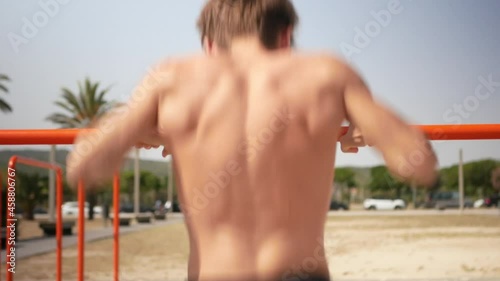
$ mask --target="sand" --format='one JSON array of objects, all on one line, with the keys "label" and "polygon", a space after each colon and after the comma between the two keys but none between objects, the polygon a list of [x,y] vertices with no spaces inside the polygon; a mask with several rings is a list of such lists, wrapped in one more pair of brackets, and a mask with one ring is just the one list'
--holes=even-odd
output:
[{"label": "sand", "polygon": [[[438,279],[455,280],[464,280],[475,278],[491,278],[488,280],[500,280],[500,215],[470,215],[400,216],[396,217],[376,216],[333,216],[328,219],[325,235],[330,270],[333,280],[409,280],[413,279],[426,280]],[[187,234],[183,223],[155,228],[122,236],[120,246],[120,280],[185,280],[188,249]],[[86,244],[85,272],[86,280],[112,280],[112,240],[108,239]],[[50,253],[17,261],[17,270],[14,280],[55,280],[55,253]],[[76,280],[76,247],[63,250],[63,280]],[[3,266],[2,275],[6,271]]]}]

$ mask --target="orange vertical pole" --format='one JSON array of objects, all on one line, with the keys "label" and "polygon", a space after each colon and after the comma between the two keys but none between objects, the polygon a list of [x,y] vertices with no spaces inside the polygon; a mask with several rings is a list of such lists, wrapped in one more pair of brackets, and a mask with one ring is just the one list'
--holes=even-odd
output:
[{"label": "orange vertical pole", "polygon": [[63,198],[63,189],[62,182],[63,180],[62,171],[59,167],[56,171],[56,214],[57,218],[56,225],[56,241],[57,245],[56,254],[56,281],[62,281],[62,233],[63,229],[62,210],[61,210]]},{"label": "orange vertical pole", "polygon": [[77,281],[84,281],[84,240],[85,218],[84,214],[85,206],[85,194],[84,185],[81,179],[78,184],[78,203],[79,207],[78,220],[78,254],[77,263],[78,261],[77,268]]},{"label": "orange vertical pole", "polygon": [[[3,206],[2,203],[2,195],[3,191],[2,180],[2,176],[0,172],[0,228],[1,230],[2,224],[2,208],[1,206]],[[0,267],[0,281],[1,281],[1,265]]]},{"label": "orange vertical pole", "polygon": [[114,205],[113,213],[114,221],[113,219],[114,229],[114,281],[118,281],[119,279],[119,225],[119,221],[120,196],[120,181],[119,174],[118,172],[114,175],[113,190],[113,207]]},{"label": "orange vertical pole", "polygon": [[[11,272],[11,265],[8,261],[11,254],[11,247],[16,245],[9,245],[9,237],[15,237],[15,231],[10,227],[8,227],[9,222],[11,219],[15,219],[15,205],[13,208],[9,206],[8,196],[9,192],[9,187],[15,186],[15,182],[16,176],[15,168],[17,160],[17,156],[13,156],[10,160],[8,166],[7,194],[6,205],[7,209],[6,210],[6,262],[7,260],[6,267],[6,281],[13,281],[13,272]],[[9,217],[14,217],[10,219]],[[19,241],[14,241],[14,243]],[[15,193],[15,188],[14,191]]]}]

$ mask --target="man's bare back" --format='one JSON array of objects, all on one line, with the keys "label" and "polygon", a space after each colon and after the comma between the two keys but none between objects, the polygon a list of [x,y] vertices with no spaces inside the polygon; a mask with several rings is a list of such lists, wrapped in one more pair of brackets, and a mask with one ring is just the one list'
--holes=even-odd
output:
[{"label": "man's bare back", "polygon": [[[108,179],[118,170],[127,151],[138,143],[156,147],[165,146],[164,153],[173,154],[180,203],[186,218],[190,243],[189,280],[329,280],[329,275],[323,240],[324,225],[330,199],[336,153],[336,146],[342,122],[346,119],[351,124],[349,132],[340,139],[342,151],[350,153],[366,143],[377,149],[382,155],[391,173],[405,180],[414,180],[417,184],[430,185],[436,178],[436,158],[422,132],[414,129],[393,113],[372,99],[370,92],[357,73],[348,66],[329,55],[291,53],[292,33],[298,19],[292,3],[286,0],[209,0],[202,11],[198,23],[206,56],[193,57],[162,63],[144,79],[121,114],[111,114],[99,121],[95,131],[81,133],[67,162],[67,178],[72,187],[82,178],[90,187]],[[410,160],[412,167],[401,169]]]},{"label": "man's bare back", "polygon": [[[180,203],[185,213],[190,242],[189,280],[318,280],[312,278],[330,278],[323,243],[324,225],[330,199],[337,143],[342,122],[347,119],[354,123],[369,143],[380,150],[390,170],[398,174],[398,160],[418,150],[427,155],[414,169],[412,175],[400,176],[414,178],[425,184],[431,183],[434,178],[435,157],[426,144],[423,134],[412,129],[389,111],[374,102],[360,78],[344,64],[327,55],[309,55],[293,54],[287,51],[265,51],[256,41],[234,43],[231,54],[214,57],[199,57],[182,59],[160,65],[158,69],[165,74],[154,89],[149,91],[129,114],[112,122],[116,130],[101,135],[91,151],[83,156],[79,154],[85,142],[97,138],[83,135],[75,144],[75,149],[68,161],[68,179],[74,184],[81,177],[91,184],[107,178],[117,169],[125,151],[139,141],[165,146],[174,157]],[[392,132],[392,138],[388,138],[383,130]],[[151,86],[149,78],[143,84]]]},{"label": "man's bare back", "polygon": [[256,52],[251,55],[211,58],[203,57],[181,61],[175,67],[175,90],[160,98],[159,133],[168,143],[175,160],[180,187],[180,203],[187,216],[186,220],[191,238],[190,279],[213,280],[281,280],[283,275],[292,277],[292,265],[301,266],[305,259],[314,259],[315,267],[308,275],[329,276],[323,249],[323,227],[330,199],[336,144],[341,124],[345,117],[341,93],[334,87],[335,67],[330,64],[332,60],[321,56],[308,56],[292,55],[288,52],[264,53]]},{"label": "man's bare back", "polygon": [[324,223],[330,200],[337,141],[341,124],[347,117],[344,101],[344,93],[351,74],[346,66],[327,55],[299,55],[284,51],[267,52],[247,42],[233,47],[232,56],[199,57],[179,61],[173,65],[172,91],[165,91],[160,98],[158,118],[159,135],[174,156],[180,189],[179,194],[190,236],[191,248],[189,275],[192,280],[297,280],[292,278],[329,277],[323,245]]}]

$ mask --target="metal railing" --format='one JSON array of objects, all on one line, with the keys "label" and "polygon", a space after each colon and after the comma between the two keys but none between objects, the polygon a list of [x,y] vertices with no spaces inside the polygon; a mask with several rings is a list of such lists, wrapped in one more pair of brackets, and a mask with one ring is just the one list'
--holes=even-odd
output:
[{"label": "metal railing", "polygon": [[[485,140],[500,139],[500,124],[476,124],[472,125],[417,125],[415,126],[423,131],[429,140]],[[72,145],[76,137],[82,130],[80,129],[57,129],[53,130],[0,130],[0,145]],[[15,169],[16,163],[20,163],[55,170],[57,174],[57,197],[56,201],[57,219],[57,228],[56,232],[57,248],[56,279],[60,281],[62,277],[61,267],[62,263],[62,212],[61,208],[62,202],[62,169],[58,166],[49,163],[31,159],[13,156],[9,163],[9,169]],[[78,202],[79,206],[78,219],[78,243],[77,276],[79,281],[84,281],[84,240],[85,218],[84,214],[85,196],[84,182],[81,180],[78,185]],[[119,174],[116,172],[113,182],[113,201],[114,211],[113,215],[114,241],[114,249],[113,253],[114,261],[114,280],[118,281],[119,275],[119,198],[120,194],[119,181]],[[7,281],[13,281],[13,274],[9,272],[9,265],[7,265]],[[15,173],[11,176],[11,172],[8,179],[8,185],[15,182]],[[340,132],[339,137],[343,135],[347,132],[348,127],[342,127]],[[0,195],[0,205],[3,200]],[[10,252],[7,246],[7,256]],[[9,229],[7,237],[11,234]]]}]

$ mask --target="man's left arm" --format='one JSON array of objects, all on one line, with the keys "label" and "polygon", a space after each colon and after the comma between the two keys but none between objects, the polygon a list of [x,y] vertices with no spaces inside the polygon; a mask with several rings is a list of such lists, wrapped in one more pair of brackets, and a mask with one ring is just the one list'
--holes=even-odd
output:
[{"label": "man's left arm", "polygon": [[159,97],[159,86],[149,90],[145,87],[138,87],[143,92],[136,92],[127,105],[107,118],[103,118],[93,130],[87,130],[80,134],[75,142],[73,150],[68,157],[67,164],[67,179],[71,186],[75,187],[79,179],[83,179],[87,186],[93,186],[101,183],[111,178],[114,173],[119,170],[125,154],[145,136],[154,135],[157,130],[157,121]]}]

